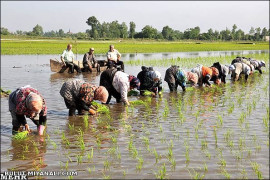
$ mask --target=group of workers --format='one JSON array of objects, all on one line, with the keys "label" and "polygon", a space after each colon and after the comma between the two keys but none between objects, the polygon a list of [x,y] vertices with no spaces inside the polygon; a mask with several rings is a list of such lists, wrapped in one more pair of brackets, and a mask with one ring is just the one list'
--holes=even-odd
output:
[{"label": "group of workers", "polygon": [[[83,70],[80,68],[78,64],[74,63],[74,54],[72,51],[72,46],[73,45],[69,44],[67,45],[67,49],[65,49],[60,57],[62,62],[64,65],[64,66],[61,71],[62,72],[64,72],[68,67],[69,69],[68,73],[74,73],[74,69],[78,72],[76,73],[81,73],[82,71],[89,72],[87,71],[92,72],[94,67],[95,68],[96,68],[99,73],[100,71],[100,66],[101,66],[97,60],[94,54],[94,49],[92,46],[89,50],[89,52],[85,53],[83,57]],[[123,61],[120,61],[121,55],[118,50],[114,49],[114,45],[110,45],[109,48],[109,50],[106,55],[107,57],[107,59],[105,61],[106,66],[109,68],[113,66],[116,67],[116,66],[120,66],[121,70],[124,71],[124,65]]]},{"label": "group of workers", "polygon": [[[88,113],[94,116],[97,112],[96,109],[92,104],[93,100],[97,100],[107,105],[110,101],[112,96],[115,98],[117,103],[122,102],[126,105],[130,104],[128,100],[128,92],[134,89],[140,90],[140,95],[144,95],[144,91],[150,91],[154,97],[155,96],[160,95],[162,90],[162,82],[161,73],[155,70],[151,67],[142,66],[140,71],[136,77],[123,72],[123,70],[115,67],[116,62],[109,66],[106,70],[101,73],[99,85],[98,87],[92,84],[79,79],[69,79],[68,81],[64,82],[60,90],[60,94],[64,99],[66,106],[69,110],[69,116],[74,116],[77,109],[79,116]],[[169,88],[171,92],[176,91],[179,84],[184,92],[188,83],[193,86],[199,85],[200,86],[211,86],[210,80],[217,84],[226,83],[226,75],[231,74],[232,81],[237,81],[243,73],[246,81],[251,73],[252,74],[256,69],[262,74],[261,68],[265,66],[265,62],[243,57],[238,57],[232,61],[231,65],[224,65],[217,62],[210,67],[198,65],[189,71],[184,70],[178,66],[173,65],[166,70],[165,76],[164,80],[168,83]],[[31,131],[26,121],[26,117],[30,118],[37,126],[38,134],[43,135],[47,119],[47,108],[45,100],[37,90],[29,86],[24,86],[11,93],[9,97],[9,111],[11,112],[13,129],[12,128],[13,135],[24,128],[28,131]],[[85,55],[86,59],[95,59],[90,52],[88,55]],[[114,60],[113,53],[108,53],[108,57]],[[114,46],[110,46],[110,52],[114,50]],[[124,64],[118,62],[121,66]]]}]

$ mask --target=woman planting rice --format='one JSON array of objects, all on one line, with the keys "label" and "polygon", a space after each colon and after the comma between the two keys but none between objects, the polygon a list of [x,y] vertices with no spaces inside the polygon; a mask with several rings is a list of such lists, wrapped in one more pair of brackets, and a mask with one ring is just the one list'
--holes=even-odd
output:
[{"label": "woman planting rice", "polygon": [[107,104],[111,101],[111,96],[115,97],[118,104],[121,100],[124,104],[129,105],[129,102],[127,97],[128,91],[135,88],[139,89],[140,85],[140,80],[134,76],[130,75],[127,74],[121,71],[117,71],[117,69],[115,68],[111,68],[104,71],[103,71],[100,77],[100,85],[105,87],[107,90],[109,94],[108,101],[107,99]]},{"label": "woman planting rice", "polygon": [[31,132],[31,131],[28,124],[27,124],[25,116],[29,118],[37,125],[38,133],[39,135],[43,135],[47,119],[46,115],[47,113],[47,107],[44,99],[38,91],[28,85],[17,89],[9,95],[9,110],[11,114],[12,118],[12,126],[13,124],[12,134],[15,134],[22,130],[20,127],[21,125],[24,126],[26,131]]},{"label": "woman planting rice", "polygon": [[88,112],[93,115],[97,113],[96,112],[91,105],[92,101],[94,100],[98,100],[102,102],[102,103],[106,103],[106,102],[108,98],[108,92],[105,87],[100,86],[98,87],[79,79],[71,79],[64,83],[60,91],[61,96],[63,97],[67,108],[69,109],[69,116],[73,116],[75,115],[75,111],[78,110],[78,114],[84,114],[84,111],[88,111]]}]

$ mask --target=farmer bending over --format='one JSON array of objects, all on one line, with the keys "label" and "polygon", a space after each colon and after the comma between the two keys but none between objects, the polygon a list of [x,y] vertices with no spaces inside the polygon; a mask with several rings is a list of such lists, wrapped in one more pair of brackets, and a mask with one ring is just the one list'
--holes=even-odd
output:
[{"label": "farmer bending over", "polygon": [[203,86],[204,83],[207,86],[211,86],[210,81],[212,79],[214,79],[214,83],[217,84],[221,83],[219,78],[218,79],[219,73],[218,69],[214,67],[209,67],[211,68],[202,65],[198,65],[198,66],[192,69],[191,72],[195,73],[197,74],[199,79],[198,78],[198,82],[199,86]]},{"label": "farmer bending over", "polygon": [[100,86],[104,86],[107,90],[109,94],[108,100],[107,101],[107,105],[110,101],[112,95],[115,99],[118,104],[121,100],[125,105],[129,105],[129,102],[127,97],[128,91],[133,89],[135,88],[139,89],[140,85],[140,80],[134,76],[130,75],[127,74],[121,71],[119,71],[115,68],[113,67],[111,68],[106,70],[101,73],[100,80]]},{"label": "farmer bending over", "polygon": [[64,99],[66,106],[69,110],[69,116],[73,116],[75,115],[75,111],[78,110],[78,114],[80,115],[84,114],[84,111],[87,111],[92,115],[96,114],[96,110],[93,109],[95,109],[91,104],[93,100],[98,100],[102,102],[102,103],[106,103],[106,102],[108,98],[108,92],[105,88],[101,86],[97,87],[91,84],[79,79],[70,79],[63,84],[61,89],[60,92],[61,95]]},{"label": "farmer bending over", "polygon": [[27,124],[25,116],[31,119],[37,127],[38,133],[39,135],[43,135],[47,119],[46,115],[47,113],[47,109],[44,98],[41,95],[37,90],[33,88],[28,85],[17,89],[9,95],[9,110],[11,114],[12,118],[12,126],[13,124],[12,134],[16,134],[17,132],[22,130],[21,126],[24,126],[26,131],[31,132],[31,131],[28,124]]}]

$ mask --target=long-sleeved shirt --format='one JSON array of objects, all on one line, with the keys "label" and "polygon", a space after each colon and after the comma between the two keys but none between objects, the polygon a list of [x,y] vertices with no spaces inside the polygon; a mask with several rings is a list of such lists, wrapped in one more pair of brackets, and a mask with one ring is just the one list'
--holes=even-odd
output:
[{"label": "long-sleeved shirt", "polygon": [[24,115],[27,117],[31,117],[32,111],[27,107],[27,103],[26,100],[28,96],[31,92],[41,96],[41,97],[43,101],[42,105],[42,109],[39,115],[40,117],[42,116],[46,116],[47,112],[47,108],[45,100],[39,92],[35,89],[29,86],[25,86],[17,89],[9,95],[9,109],[10,111],[14,111],[15,109],[15,113],[19,115]]},{"label": "long-sleeved shirt", "polygon": [[118,50],[114,49],[111,53],[110,49],[107,53],[107,60],[110,59],[111,59],[111,60],[116,62],[118,58],[119,55],[121,58],[121,55]]},{"label": "long-sleeved shirt", "polygon": [[176,74],[178,70],[179,67],[177,66],[172,66],[166,70],[164,81],[168,82],[169,83],[175,83],[176,79]]},{"label": "long-sleeved shirt", "polygon": [[73,58],[74,60],[74,55],[71,49],[69,52],[66,48],[66,50],[64,50],[61,56],[64,60],[66,62],[72,62]]},{"label": "long-sleeved shirt", "polygon": [[84,54],[83,60],[83,64],[87,64],[88,63],[92,64],[92,65],[96,63],[96,59],[94,54],[91,54],[88,52]]},{"label": "long-sleeved shirt", "polygon": [[179,83],[181,87],[185,87],[186,85],[187,78],[185,72],[185,71],[180,68],[179,68],[176,74],[177,80]]},{"label": "long-sleeved shirt", "polygon": [[122,102],[126,103],[127,101],[128,103],[128,99],[127,96],[128,90],[130,86],[129,77],[129,75],[121,71],[117,71],[114,76],[113,79],[113,80],[112,84],[116,91],[121,94],[121,98]]}]

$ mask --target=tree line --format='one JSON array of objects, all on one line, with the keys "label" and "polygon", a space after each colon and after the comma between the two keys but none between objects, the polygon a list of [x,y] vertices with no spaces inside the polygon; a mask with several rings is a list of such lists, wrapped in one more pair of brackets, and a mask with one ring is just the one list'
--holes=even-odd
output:
[{"label": "tree line", "polygon": [[155,28],[149,25],[144,26],[140,32],[135,32],[136,26],[135,22],[130,21],[129,26],[124,22],[120,23],[116,20],[111,22],[106,22],[100,23],[95,16],[92,16],[87,19],[86,23],[91,27],[84,32],[74,33],[69,32],[71,31],[65,33],[63,29],[56,31],[43,32],[42,26],[38,25],[35,26],[32,31],[29,32],[18,30],[14,33],[10,33],[7,28],[1,27],[1,35],[6,35],[10,34],[17,35],[36,36],[51,37],[58,37],[62,38],[66,37],[70,37],[78,39],[104,40],[109,39],[123,38],[124,39],[130,38],[135,39],[156,39],[161,40],[163,39],[172,41],[179,40],[208,40],[212,41],[216,40],[229,41],[238,40],[260,41],[265,40],[265,37],[270,35],[270,30],[265,27],[262,29],[259,27],[256,28],[252,27],[247,34],[242,30],[238,28],[236,24],[233,25],[231,29],[227,28],[224,30],[218,31],[211,28],[206,32],[201,32],[200,27],[189,28],[182,32],[178,30],[175,30],[168,26],[164,26],[160,32]]}]

